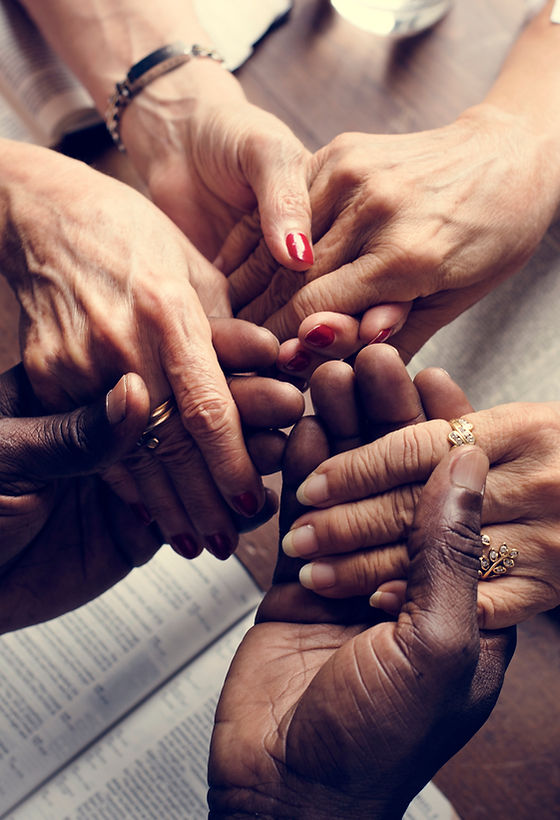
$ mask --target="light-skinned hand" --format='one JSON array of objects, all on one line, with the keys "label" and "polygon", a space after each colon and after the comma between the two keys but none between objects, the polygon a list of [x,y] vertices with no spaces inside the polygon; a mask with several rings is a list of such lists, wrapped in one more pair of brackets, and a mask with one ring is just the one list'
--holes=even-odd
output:
[{"label": "light-skinned hand", "polygon": [[393,612],[402,604],[408,569],[406,538],[424,482],[451,446],[447,438],[451,429],[446,419],[464,417],[473,423],[476,440],[491,461],[482,514],[483,531],[496,548],[505,543],[520,554],[506,576],[479,584],[478,613],[481,627],[494,629],[514,624],[560,603],[560,549],[557,489],[560,485],[560,407],[558,403],[515,403],[475,412],[462,391],[443,370],[432,368],[419,373],[413,384],[395,350],[383,345],[368,348],[357,355],[355,370],[340,362],[328,363],[314,373],[311,387],[315,408],[329,434],[332,456],[324,461],[298,491],[298,498],[310,509],[294,522],[283,544],[287,553],[307,561],[300,578],[307,587],[327,597],[368,596],[377,592],[374,604]]}]

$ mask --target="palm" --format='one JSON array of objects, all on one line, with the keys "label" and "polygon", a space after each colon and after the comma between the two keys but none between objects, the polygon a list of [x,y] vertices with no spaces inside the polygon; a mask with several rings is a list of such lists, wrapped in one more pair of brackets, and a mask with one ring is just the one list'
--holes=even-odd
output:
[{"label": "palm", "polygon": [[[282,799],[283,794],[303,793],[305,800],[285,816],[305,816],[307,801],[320,816],[342,816],[343,807],[366,801],[374,816],[383,816],[387,808],[374,796],[384,794],[383,802],[392,805],[396,816],[445,761],[460,748],[488,716],[487,702],[480,709],[481,691],[492,676],[492,651],[504,651],[498,636],[482,643],[480,658],[472,678],[451,680],[443,673],[439,687],[431,676],[424,682],[402,648],[414,644],[413,629],[407,620],[366,627],[330,623],[304,624],[281,622],[259,623],[248,633],[236,656],[222,693],[213,739],[210,782],[238,792],[266,790],[267,797]],[[438,705],[445,692],[454,691],[453,683],[457,684],[455,698],[448,694],[445,726],[438,719]],[[337,813],[332,813],[332,792],[336,791]],[[450,737],[449,722],[455,727]]]},{"label": "palm", "polygon": [[[304,694],[312,702],[316,694],[309,691],[309,685],[319,670],[333,661],[337,650],[356,630],[337,625],[329,625],[319,630],[315,625],[287,623],[262,623],[254,627],[245,638],[237,654],[224,689],[216,721],[214,740],[214,765],[220,767],[222,761],[229,761],[228,778],[238,786],[256,787],[259,783],[277,781],[276,762],[286,763],[286,746],[291,714]],[[252,754],[262,747],[266,749],[266,756]],[[228,716],[226,721],[221,720],[221,714]],[[255,658],[259,658],[257,671],[255,665]]]},{"label": "palm", "polygon": [[[301,562],[280,553],[273,585],[260,606],[256,625],[249,631],[234,658],[219,703],[210,754],[210,818],[264,816],[284,818],[401,817],[411,799],[448,758],[464,744],[486,719],[498,693],[509,650],[507,634],[479,635],[476,619],[476,594],[479,541],[454,532],[446,518],[475,515],[469,526],[479,532],[481,495],[462,499],[462,507],[448,504],[450,458],[436,470],[426,487],[408,543],[410,557],[409,600],[396,621],[375,622],[377,617],[363,598],[339,600],[321,598],[295,582]],[[294,496],[300,482],[328,453],[328,442],[313,421],[304,418],[293,430],[285,453],[280,531],[285,532],[301,511]]]}]

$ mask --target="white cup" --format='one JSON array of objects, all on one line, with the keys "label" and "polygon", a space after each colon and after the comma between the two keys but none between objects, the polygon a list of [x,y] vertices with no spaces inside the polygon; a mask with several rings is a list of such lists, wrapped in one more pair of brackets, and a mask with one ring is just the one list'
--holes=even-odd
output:
[{"label": "white cup", "polygon": [[361,28],[379,35],[394,37],[405,37],[412,36],[432,26],[444,16],[452,5],[452,0],[331,0],[332,6],[345,18],[357,26]]}]

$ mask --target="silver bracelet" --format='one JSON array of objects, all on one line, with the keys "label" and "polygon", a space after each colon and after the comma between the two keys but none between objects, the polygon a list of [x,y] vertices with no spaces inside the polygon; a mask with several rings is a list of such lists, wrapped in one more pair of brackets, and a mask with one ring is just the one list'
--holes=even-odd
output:
[{"label": "silver bracelet", "polygon": [[120,138],[120,123],[124,109],[141,90],[154,80],[180,66],[194,58],[209,58],[224,63],[223,59],[216,50],[196,44],[188,46],[182,41],[177,42],[164,46],[152,52],[131,67],[124,80],[116,83],[115,90],[109,99],[105,117],[106,126],[115,144],[120,151],[124,152],[125,148]]}]

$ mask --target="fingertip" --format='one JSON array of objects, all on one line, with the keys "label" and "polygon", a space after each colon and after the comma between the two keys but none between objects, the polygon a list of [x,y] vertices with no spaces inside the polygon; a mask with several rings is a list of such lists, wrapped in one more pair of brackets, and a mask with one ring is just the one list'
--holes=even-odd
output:
[{"label": "fingertip", "polygon": [[402,328],[405,323],[412,306],[411,302],[397,302],[377,305],[365,311],[360,322],[359,333],[359,338],[362,344],[379,344],[385,342]]},{"label": "fingertip", "polygon": [[122,422],[126,417],[127,413],[127,375],[124,375],[111,390],[107,393],[105,403],[107,419],[112,426],[116,426]]},{"label": "fingertip", "polygon": [[149,415],[150,401],[148,390],[142,377],[138,373],[131,372],[122,376],[117,383],[107,394],[105,400],[105,408],[107,418],[112,427],[116,427],[126,420],[134,422],[145,424]]},{"label": "fingertip", "polygon": [[304,565],[300,570],[299,575],[299,580],[302,586],[308,589],[318,592],[322,592],[323,590],[332,588],[336,582],[336,574],[334,568],[330,564],[323,562],[313,562]]},{"label": "fingertip", "polygon": [[401,598],[398,594],[395,593],[378,590],[369,597],[369,604],[372,608],[376,608],[389,614],[397,614],[400,610],[404,601]]},{"label": "fingertip", "polygon": [[250,532],[266,522],[277,512],[279,504],[277,493],[265,486],[265,495],[264,502],[260,509],[254,516],[249,518],[243,515],[236,513],[233,514],[233,519],[236,529],[239,534]]},{"label": "fingertip", "polygon": [[288,266],[293,268],[293,263],[298,263],[294,269],[299,270],[306,270],[314,264],[314,254],[311,240],[306,233],[296,229],[287,232],[285,239],[285,244],[289,257]]},{"label": "fingertip", "polygon": [[317,351],[321,355],[336,358],[345,358],[360,348],[361,344],[358,334],[360,325],[359,320],[350,315],[331,311],[320,311],[304,318],[298,330],[298,337],[301,344],[313,351]]},{"label": "fingertip", "polygon": [[477,446],[465,445],[455,448],[451,455],[450,474],[451,481],[454,486],[482,495],[484,491],[485,484],[489,468],[489,460],[486,454]]}]

